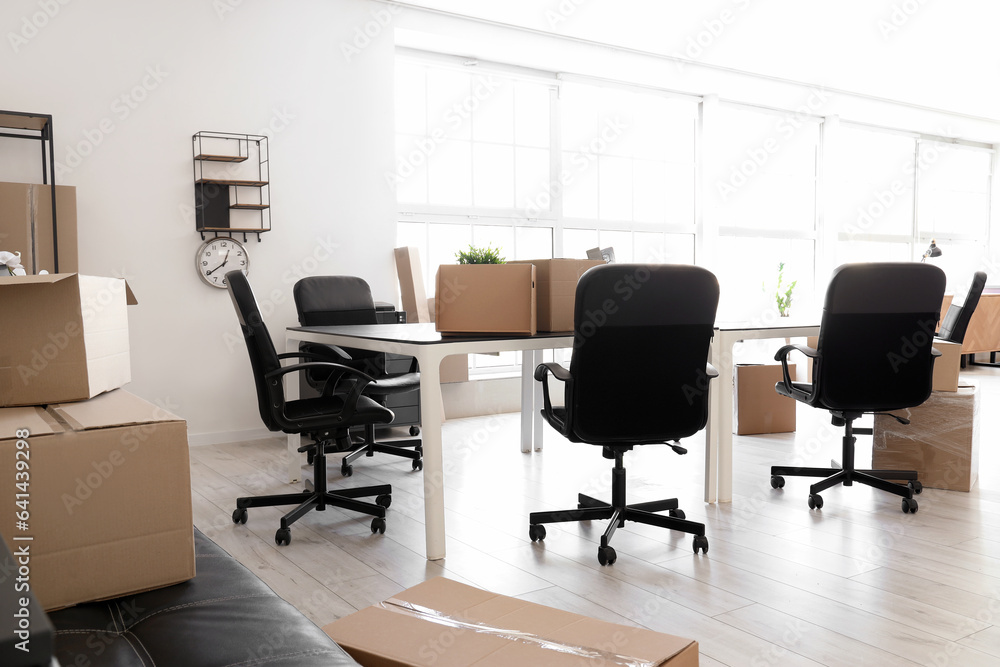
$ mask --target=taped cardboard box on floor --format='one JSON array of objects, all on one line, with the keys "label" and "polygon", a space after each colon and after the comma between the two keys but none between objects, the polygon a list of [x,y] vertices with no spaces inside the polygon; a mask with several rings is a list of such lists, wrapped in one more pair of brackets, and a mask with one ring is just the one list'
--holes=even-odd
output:
[{"label": "taped cardboard box on floor", "polygon": [[[740,364],[735,367],[735,395],[734,399],[735,413],[734,418],[735,432],[740,435],[793,432],[796,428],[796,400],[778,394],[775,390],[775,384],[784,378],[781,364],[762,365],[752,364]],[[796,375],[795,364],[789,364],[790,377],[794,382]]]},{"label": "taped cardboard box on floor", "polygon": [[21,253],[21,264],[29,275],[36,274],[43,269],[51,273],[55,271],[54,246],[58,245],[59,271],[63,273],[78,272],[78,252],[76,190],[75,186],[56,186],[56,243],[53,242],[51,186],[25,183],[0,183],[0,250]]},{"label": "taped cardboard box on floor", "polygon": [[87,399],[130,382],[130,366],[127,306],[137,303],[124,279],[62,274],[0,277],[0,311],[14,318],[11,325],[4,328],[4,342],[0,349],[0,406],[37,405]]},{"label": "taped cardboard box on floor", "polygon": [[428,665],[439,667],[496,667],[514,665],[544,665],[548,667],[591,665],[634,667],[697,667],[699,659],[698,644],[692,640],[644,629],[615,624],[489,592],[439,576],[409,589],[385,601],[344,617],[324,627],[324,631],[365,667],[402,667]]},{"label": "taped cardboard box on floor", "polygon": [[441,333],[496,334],[506,333],[530,335],[537,333],[536,286],[536,271],[533,264],[468,264],[441,265],[437,273],[435,300],[435,329]]},{"label": "taped cardboard box on floor", "polygon": [[916,470],[923,486],[969,492],[978,479],[979,457],[980,405],[979,392],[977,386],[959,386],[956,392],[933,392],[928,400],[919,406],[891,412],[911,421],[908,425],[901,424],[890,416],[875,415],[872,457],[872,468],[880,469]]},{"label": "taped cardboard box on floor", "polygon": [[537,331],[556,332],[573,330],[576,286],[583,273],[592,267],[605,264],[604,260],[556,258],[558,259],[516,260],[507,263],[525,263],[532,264],[536,267]]},{"label": "taped cardboard box on floor", "polygon": [[[166,586],[190,579],[195,573],[189,458],[185,420],[120,389],[86,401],[38,407],[0,408],[0,467],[10,474],[0,475],[0,498],[9,499],[0,505],[0,533],[12,551],[26,547],[30,550],[30,585],[44,608],[49,610]],[[13,540],[14,536],[34,538],[29,542]],[[24,507],[15,505],[15,499],[24,500]]]}]

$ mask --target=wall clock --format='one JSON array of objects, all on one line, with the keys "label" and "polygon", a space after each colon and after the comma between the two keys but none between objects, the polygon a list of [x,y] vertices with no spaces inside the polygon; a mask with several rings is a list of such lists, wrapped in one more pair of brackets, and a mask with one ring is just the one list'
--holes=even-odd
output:
[{"label": "wall clock", "polygon": [[227,288],[225,276],[229,271],[240,270],[246,275],[249,270],[249,259],[247,251],[241,243],[230,237],[216,237],[201,244],[195,256],[195,265],[201,279],[208,285],[223,289]]}]

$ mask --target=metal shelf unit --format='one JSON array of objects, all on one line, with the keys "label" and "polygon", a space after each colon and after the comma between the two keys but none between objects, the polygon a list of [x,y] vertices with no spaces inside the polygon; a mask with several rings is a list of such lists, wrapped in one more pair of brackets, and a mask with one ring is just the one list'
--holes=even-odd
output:
[{"label": "metal shelf unit", "polygon": [[[260,234],[271,230],[270,209],[268,139],[263,135],[200,131],[192,136],[192,141],[195,195],[195,213],[196,229],[204,241],[206,233],[212,233],[216,236],[241,233],[245,242],[248,234],[255,234],[260,242]],[[256,178],[252,178],[254,170],[252,165],[256,165]]]},{"label": "metal shelf unit", "polygon": [[52,236],[53,250],[53,272],[59,273],[59,264],[55,170],[52,121],[52,114],[44,114],[9,111],[0,111],[0,137],[33,140],[39,141],[41,150],[42,178],[42,185],[51,185]]}]

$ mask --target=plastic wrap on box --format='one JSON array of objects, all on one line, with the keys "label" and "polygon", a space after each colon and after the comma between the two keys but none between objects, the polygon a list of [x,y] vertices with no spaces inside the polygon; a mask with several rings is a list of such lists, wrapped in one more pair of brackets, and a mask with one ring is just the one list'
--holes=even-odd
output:
[{"label": "plastic wrap on box", "polygon": [[969,491],[978,478],[980,417],[978,386],[960,386],[956,392],[933,392],[927,402],[912,408],[892,412],[911,421],[909,425],[901,424],[890,416],[876,415],[874,425],[872,467],[876,469],[916,470],[923,485],[932,488]]}]

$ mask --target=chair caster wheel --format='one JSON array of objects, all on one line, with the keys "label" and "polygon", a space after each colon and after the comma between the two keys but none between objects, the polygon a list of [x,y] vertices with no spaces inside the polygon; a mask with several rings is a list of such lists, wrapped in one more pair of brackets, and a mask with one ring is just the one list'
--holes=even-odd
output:
[{"label": "chair caster wheel", "polygon": [[700,549],[703,553],[707,553],[709,548],[709,543],[707,537],[703,535],[699,536],[695,536],[693,542],[693,550],[696,555]]},{"label": "chair caster wheel", "polygon": [[248,513],[247,509],[243,508],[237,508],[232,515],[232,519],[234,524],[246,524],[248,520]]},{"label": "chair caster wheel", "polygon": [[420,428],[412,424],[409,428],[409,435],[414,437],[420,434]]},{"label": "chair caster wheel", "polygon": [[911,490],[913,494],[918,494],[922,493],[923,487],[922,483],[918,480],[912,480],[907,483],[907,485]]},{"label": "chair caster wheel", "polygon": [[374,533],[384,534],[386,529],[386,523],[385,518],[377,517],[372,520],[371,527],[371,531],[374,535]]},{"label": "chair caster wheel", "polygon": [[823,506],[823,501],[822,497],[818,494],[810,494],[808,501],[808,505],[810,509],[821,509]]},{"label": "chair caster wheel", "polygon": [[389,508],[391,504],[391,495],[387,494],[382,494],[377,496],[375,503],[379,506],[385,508]]},{"label": "chair caster wheel", "polygon": [[600,547],[598,551],[598,561],[602,566],[614,564],[617,559],[616,551],[610,546],[605,547]]},{"label": "chair caster wheel", "polygon": [[291,543],[291,536],[290,529],[286,528],[279,528],[275,534],[275,541],[278,546],[285,546]]},{"label": "chair caster wheel", "polygon": [[351,477],[353,474],[353,466],[348,464],[342,464],[341,468],[341,472],[342,476],[347,477]]},{"label": "chair caster wheel", "polygon": [[423,463],[421,459],[416,459],[412,461],[411,468],[415,471],[419,471],[423,469]]},{"label": "chair caster wheel", "polygon": [[773,489],[779,489],[784,487],[785,483],[785,480],[782,476],[774,475],[770,477],[770,484]]},{"label": "chair caster wheel", "polygon": [[918,504],[916,500],[911,498],[902,498],[902,509],[903,513],[916,513],[918,510]]},{"label": "chair caster wheel", "polygon": [[669,510],[669,516],[675,518],[682,519],[686,519],[686,514],[683,510],[678,508],[679,509],[675,509]]},{"label": "chair caster wheel", "polygon": [[544,526],[540,524],[530,524],[529,527],[529,536],[532,542],[544,540],[546,536],[546,530]]}]

